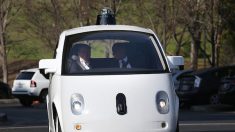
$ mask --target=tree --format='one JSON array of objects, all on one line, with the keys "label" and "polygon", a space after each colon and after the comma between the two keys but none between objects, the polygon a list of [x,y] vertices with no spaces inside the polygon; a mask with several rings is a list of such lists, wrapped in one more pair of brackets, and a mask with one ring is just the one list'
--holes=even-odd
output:
[{"label": "tree", "polygon": [[7,29],[11,22],[13,18],[18,12],[20,8],[21,7],[17,7],[16,9],[16,5],[14,0],[0,0],[0,61],[2,65],[3,82],[7,83],[8,81],[8,74],[7,57],[6,47],[7,43]]},{"label": "tree", "polygon": [[219,16],[220,14],[221,20],[222,25],[223,33],[221,37],[222,38],[220,42],[221,46],[220,45],[221,53],[219,53],[221,57],[218,59],[223,63],[221,64],[229,65],[234,64],[235,60],[234,58],[235,54],[235,23],[234,25],[235,17],[235,1],[233,0],[228,0],[224,1],[220,1]]},{"label": "tree", "polygon": [[49,47],[50,50],[54,50],[58,41],[59,37],[60,34],[63,30],[81,26],[90,25],[90,23],[95,23],[91,16],[92,16],[92,11],[94,10],[93,5],[96,4],[95,1],[91,0],[83,1],[85,0],[44,0],[46,1],[36,0],[33,1],[29,0],[25,0],[26,5],[24,10],[27,20],[28,24],[27,25],[30,29],[30,33],[32,32],[34,33],[30,35],[39,39],[43,42],[44,42],[45,46]]},{"label": "tree", "polygon": [[196,70],[198,67],[198,61],[199,49],[201,45],[201,38],[203,26],[202,26],[204,22],[206,8],[205,7],[205,3],[204,5],[205,0],[185,0],[181,1],[178,1],[181,5],[182,10],[181,21],[184,22],[185,26],[186,26],[191,38],[191,52],[190,56],[191,60],[191,69],[192,69]]},{"label": "tree", "polygon": [[[205,5],[207,10],[206,13],[206,19],[204,24],[207,41],[211,44],[211,58],[212,59],[208,58],[209,62],[212,67],[220,65],[219,64],[219,50],[221,43],[222,35],[223,31],[223,27],[221,15],[220,16],[219,11],[221,7],[222,6],[221,1],[217,0],[208,0],[210,1],[205,1]],[[205,50],[204,52],[206,52]]]},{"label": "tree", "polygon": [[28,32],[35,33],[33,34],[28,34],[31,36],[36,37],[42,41],[50,50],[54,50],[58,41],[59,36],[61,32],[65,29],[65,25],[70,25],[69,24],[65,24],[66,22],[65,18],[63,15],[62,4],[65,4],[63,8],[63,10],[66,6],[66,3],[63,3],[63,1],[52,0],[42,1],[38,0],[38,1],[25,0],[25,6],[24,11],[26,16],[27,22],[27,27],[31,30]]},{"label": "tree", "polygon": [[182,18],[181,14],[182,10],[181,8],[181,4],[178,4],[180,3],[176,1],[178,0],[171,0],[171,4],[169,5],[171,5],[170,12],[171,10],[170,14],[172,15],[172,38],[175,42],[176,46],[175,50],[174,55],[180,55],[181,51],[181,50],[186,44],[190,43],[188,37],[187,27]]}]

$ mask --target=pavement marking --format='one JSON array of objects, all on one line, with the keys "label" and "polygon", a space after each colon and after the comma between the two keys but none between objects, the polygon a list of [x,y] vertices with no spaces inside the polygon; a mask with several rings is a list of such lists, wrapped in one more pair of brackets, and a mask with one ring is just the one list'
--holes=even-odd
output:
[{"label": "pavement marking", "polygon": [[0,127],[0,130],[11,129],[26,129],[39,128],[48,128],[48,126],[24,126],[20,127]]},{"label": "pavement marking", "polygon": [[235,123],[218,123],[214,122],[216,123],[181,123],[178,125],[183,126],[212,126],[225,125],[235,125]]}]

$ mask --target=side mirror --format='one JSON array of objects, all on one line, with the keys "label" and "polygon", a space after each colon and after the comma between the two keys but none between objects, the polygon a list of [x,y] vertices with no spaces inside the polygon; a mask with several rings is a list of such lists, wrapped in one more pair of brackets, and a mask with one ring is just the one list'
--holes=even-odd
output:
[{"label": "side mirror", "polygon": [[43,59],[39,61],[39,69],[45,69],[45,74],[50,73],[55,73],[56,71],[57,62],[56,59]]},{"label": "side mirror", "polygon": [[181,56],[167,56],[168,63],[170,68],[173,73],[175,73],[177,71],[184,70],[184,58]]}]

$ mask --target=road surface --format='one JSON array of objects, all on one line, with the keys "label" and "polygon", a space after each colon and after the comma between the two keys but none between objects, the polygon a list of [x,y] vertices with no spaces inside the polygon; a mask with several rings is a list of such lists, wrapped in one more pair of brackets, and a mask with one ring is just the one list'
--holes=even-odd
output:
[{"label": "road surface", "polygon": [[[200,131],[213,132],[234,132],[235,130],[235,109],[231,109],[227,110],[211,110],[207,111],[203,110],[180,110],[179,116],[180,124],[180,132],[187,132],[192,131],[196,132]],[[0,110],[1,114],[2,112],[6,113],[8,117],[8,121],[4,123],[0,121],[0,132],[48,132],[48,122],[46,109],[46,105],[44,104],[37,104],[32,106],[34,107],[28,107],[30,108],[23,107],[19,104],[11,104],[9,105],[0,105]],[[199,106],[202,107],[204,106]]]}]

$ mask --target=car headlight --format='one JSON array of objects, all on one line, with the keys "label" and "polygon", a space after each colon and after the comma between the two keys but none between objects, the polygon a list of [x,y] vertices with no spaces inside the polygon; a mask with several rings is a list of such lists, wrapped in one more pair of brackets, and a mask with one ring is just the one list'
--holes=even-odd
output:
[{"label": "car headlight", "polygon": [[167,93],[163,91],[159,91],[156,96],[156,102],[157,108],[159,112],[159,113],[163,114],[167,114],[169,111],[169,99]]},{"label": "car headlight", "polygon": [[84,99],[82,95],[80,94],[73,94],[71,97],[71,109],[74,115],[75,114],[77,115],[82,114],[82,112],[84,109]]}]

